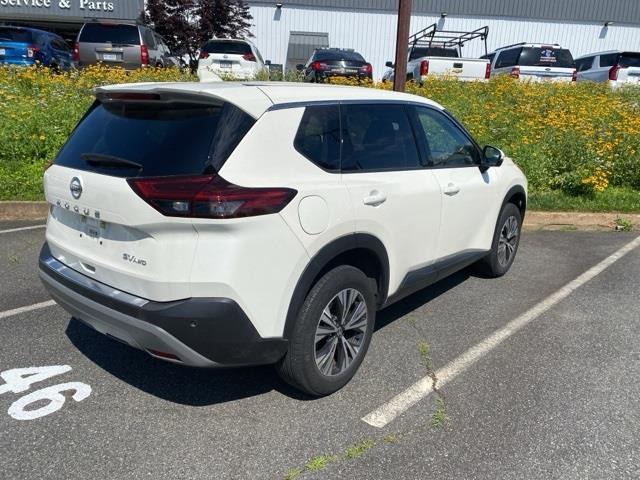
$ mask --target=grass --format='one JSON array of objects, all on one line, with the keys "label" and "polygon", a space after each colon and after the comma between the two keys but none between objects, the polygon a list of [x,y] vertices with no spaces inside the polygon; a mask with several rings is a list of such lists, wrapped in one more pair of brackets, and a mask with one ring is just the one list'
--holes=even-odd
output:
[{"label": "grass", "polygon": [[311,459],[306,463],[305,468],[309,471],[313,472],[317,472],[323,470],[330,464],[337,460],[337,456],[325,455],[320,455]]},{"label": "grass", "polygon": [[374,446],[374,442],[371,440],[365,440],[358,443],[346,449],[344,456],[347,459],[354,459],[362,455],[369,450]]},{"label": "grass", "polygon": [[446,406],[445,402],[443,398],[439,396],[436,400],[436,408],[431,417],[430,423],[432,427],[437,428],[442,427],[448,423],[449,418],[446,412]]},{"label": "grass", "polygon": [[632,221],[628,219],[622,218],[624,217],[618,217],[615,221],[616,226],[618,231],[632,231],[634,227],[634,225]]},{"label": "grass", "polygon": [[576,196],[567,194],[559,190],[543,192],[532,192],[529,197],[528,206],[528,210],[550,211],[579,211],[602,212],[612,212],[629,213],[640,212],[640,191],[618,187],[610,187],[603,192],[597,192],[591,195]]},{"label": "grass", "polygon": [[298,477],[302,472],[303,471],[299,468],[291,468],[287,473],[284,478],[286,480],[292,480]]}]

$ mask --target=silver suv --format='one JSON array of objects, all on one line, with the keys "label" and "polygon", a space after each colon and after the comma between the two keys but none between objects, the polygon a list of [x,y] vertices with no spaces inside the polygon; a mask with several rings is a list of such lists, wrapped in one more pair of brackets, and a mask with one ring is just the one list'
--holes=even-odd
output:
[{"label": "silver suv", "polygon": [[164,40],[150,28],[142,25],[122,23],[92,22],[84,25],[80,31],[74,46],[74,59],[80,68],[101,62],[109,66],[117,66],[128,70],[132,70],[147,66],[161,67],[177,65],[177,61],[172,55]]}]

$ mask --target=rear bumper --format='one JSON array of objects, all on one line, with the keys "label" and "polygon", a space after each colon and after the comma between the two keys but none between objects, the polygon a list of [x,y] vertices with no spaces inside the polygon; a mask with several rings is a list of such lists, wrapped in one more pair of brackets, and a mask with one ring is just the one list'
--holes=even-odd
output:
[{"label": "rear bumper", "polygon": [[283,356],[287,348],[287,340],[280,338],[261,338],[246,315],[235,301],[225,298],[193,298],[169,302],[155,302],[131,295],[94,280],[69,268],[54,258],[45,242],[40,253],[39,266],[40,278],[55,301],[72,315],[105,335],[111,336],[135,348],[143,350],[159,358],[191,366],[206,367],[242,366],[274,363]]}]

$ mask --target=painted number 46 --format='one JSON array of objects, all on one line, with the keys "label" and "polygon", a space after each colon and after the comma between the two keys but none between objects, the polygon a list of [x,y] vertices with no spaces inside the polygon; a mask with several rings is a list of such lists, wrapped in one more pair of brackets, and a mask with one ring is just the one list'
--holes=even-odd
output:
[{"label": "painted number 46", "polygon": [[[32,420],[43,417],[57,411],[62,408],[68,397],[77,402],[84,400],[91,394],[91,386],[80,382],[69,382],[59,384],[34,391],[16,400],[8,409],[8,415],[17,420]],[[49,378],[69,372],[73,369],[67,365],[53,366],[22,368],[13,369],[0,372],[0,377],[7,383],[0,385],[0,395],[8,392],[21,393],[29,390],[32,384],[43,381]],[[47,404],[38,407],[42,402]]]}]

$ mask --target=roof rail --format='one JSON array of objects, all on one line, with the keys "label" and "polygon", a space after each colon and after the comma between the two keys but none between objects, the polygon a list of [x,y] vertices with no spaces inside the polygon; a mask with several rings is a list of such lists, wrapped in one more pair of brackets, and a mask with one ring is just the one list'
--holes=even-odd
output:
[{"label": "roof rail", "polygon": [[534,42],[520,42],[518,43],[497,48],[496,50],[500,50],[514,47],[526,45],[531,44],[535,44],[539,43],[541,45],[561,46],[557,43],[551,44],[552,43]]},{"label": "roof rail", "polygon": [[458,47],[460,49],[468,42],[475,39],[479,39],[484,42],[485,50],[485,54],[488,54],[487,45],[487,39],[489,31],[489,27],[485,26],[472,31],[438,30],[436,22],[435,23],[417,32],[409,37],[409,48],[412,49],[418,46],[425,46],[432,47],[434,42],[440,46],[446,48]]}]

